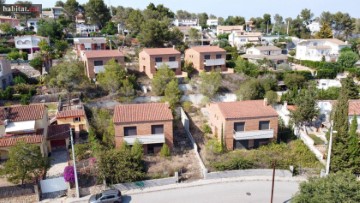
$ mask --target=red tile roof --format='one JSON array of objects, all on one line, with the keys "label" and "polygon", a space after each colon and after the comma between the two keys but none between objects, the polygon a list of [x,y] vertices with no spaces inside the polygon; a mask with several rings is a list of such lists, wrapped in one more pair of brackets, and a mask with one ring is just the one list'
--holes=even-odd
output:
[{"label": "red tile roof", "polygon": [[192,49],[200,53],[218,52],[226,52],[225,50],[217,46],[197,46],[189,48]]},{"label": "red tile roof", "polygon": [[114,117],[113,119],[114,123],[128,123],[141,122],[164,121],[173,120],[173,116],[171,111],[168,105],[164,103],[147,103],[143,104],[138,104],[120,105],[116,106],[114,112]]},{"label": "red tile roof", "polygon": [[14,135],[0,138],[0,147],[7,147],[14,146],[17,142],[22,141],[23,141],[30,144],[42,143],[44,138],[43,133],[43,129],[38,129],[36,133],[29,134],[23,135]]},{"label": "red tile roof", "polygon": [[360,116],[360,100],[350,100],[349,103],[349,110],[348,114],[351,116],[355,115],[356,114],[358,116]]},{"label": "red tile roof", "polygon": [[70,124],[63,124],[61,125],[50,125],[48,128],[48,134],[47,139],[49,140],[53,140],[64,139],[69,138],[70,132]]},{"label": "red tile roof", "polygon": [[45,108],[46,107],[42,104],[35,104],[31,105],[24,105],[4,107],[0,107],[0,125],[2,125],[4,120],[8,120],[13,122],[24,121],[35,120],[42,119],[44,114]]},{"label": "red tile roof", "polygon": [[117,50],[92,50],[90,51],[84,51],[85,56],[89,59],[90,58],[103,58],[120,57],[124,57],[124,55],[121,51]]},{"label": "red tile roof", "polygon": [[85,112],[84,109],[81,109],[77,110],[69,110],[59,111],[56,116],[56,118],[67,118],[80,117],[85,116]]},{"label": "red tile roof", "polygon": [[287,108],[289,111],[295,111],[296,110],[296,106],[294,105],[288,105]]},{"label": "red tile roof", "polygon": [[146,48],[142,50],[149,55],[168,55],[173,54],[171,55],[178,54],[182,54],[179,51],[173,48]]},{"label": "red tile roof", "polygon": [[262,100],[248,100],[248,101],[226,102],[220,102],[215,104],[217,104],[225,119],[249,118],[260,117],[277,117],[278,115],[276,111],[269,105],[264,105],[264,101]]}]

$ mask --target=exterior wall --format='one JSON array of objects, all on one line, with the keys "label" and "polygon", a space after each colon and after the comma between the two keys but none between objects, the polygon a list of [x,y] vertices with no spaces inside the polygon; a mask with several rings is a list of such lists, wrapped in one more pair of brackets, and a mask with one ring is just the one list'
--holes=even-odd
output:
[{"label": "exterior wall", "polygon": [[[194,50],[190,49],[187,49],[185,53],[185,61],[194,63],[193,64],[194,68],[200,72],[201,72],[205,71],[204,56],[206,55],[210,55],[210,59],[216,59],[216,55],[219,54],[223,55],[222,56],[221,59],[226,59],[226,52],[213,52],[207,53],[203,52],[199,53]],[[226,62],[225,63],[225,64],[218,67],[221,69],[221,71],[227,71]],[[215,70],[217,67],[218,66],[212,66],[212,70]]]},{"label": "exterior wall", "polygon": [[13,81],[11,66],[10,61],[6,60],[0,60],[0,89],[5,89],[6,87],[11,85]]},{"label": "exterior wall", "polygon": [[96,77],[96,75],[94,71],[94,61],[98,61],[102,60],[103,62],[104,67],[106,63],[112,59],[118,60],[118,63],[123,67],[124,67],[125,61],[124,56],[117,56],[119,57],[98,58],[93,58],[89,59],[85,58],[85,62],[84,60],[85,66],[86,67],[85,74],[91,79],[95,79]]},{"label": "exterior wall", "polygon": [[[80,56],[82,50],[83,52],[85,49],[85,43],[80,43],[82,44],[75,44],[75,48],[78,56]],[[97,50],[96,48],[98,43],[93,43],[92,45],[91,43],[91,49],[89,50]],[[99,49],[102,50],[106,50],[106,44],[104,43],[100,43],[101,48]]]},{"label": "exterior wall", "polygon": [[[221,130],[223,127],[223,133],[225,144],[228,150],[234,150],[234,137],[233,139],[234,134],[233,129],[234,131],[234,123],[239,122],[245,122],[245,127],[244,131],[252,131],[259,130],[259,121],[270,121],[270,129],[274,129],[274,140],[278,139],[277,138],[278,128],[278,117],[262,117],[243,119],[225,119],[222,114],[220,110],[216,104],[211,104],[207,107],[209,114],[209,124],[213,132],[219,141],[221,141]],[[254,140],[249,140],[249,146],[253,145]]]},{"label": "exterior wall", "polygon": [[310,46],[314,46],[314,42],[312,41],[308,41],[310,42],[302,42],[305,44],[298,44],[296,48],[296,59],[302,60],[321,61],[324,55],[326,61],[337,61],[339,54],[340,50],[345,47],[348,47],[348,45],[340,45],[333,43],[329,41],[325,41],[321,42],[322,41],[317,41],[317,46],[328,46],[331,48],[329,49],[313,49],[315,48],[310,49]]},{"label": "exterior wall", "polygon": [[61,118],[57,119],[57,124],[60,125],[64,124],[68,124],[72,127],[70,128],[75,128],[75,132],[80,132],[80,127],[78,126],[82,125],[84,126],[84,130],[87,131],[88,131],[88,122],[86,118],[87,117],[82,116],[81,118],[80,116],[80,122],[74,122],[74,118],[76,117],[65,118]]},{"label": "exterior wall", "polygon": [[169,62],[169,57],[176,57],[176,62],[178,62],[178,68],[174,69],[173,69],[176,75],[182,75],[181,66],[181,54],[167,55],[150,55],[143,51],[139,53],[139,71],[141,72],[145,72],[148,77],[152,79],[157,70],[156,67],[155,69],[156,63],[155,58],[160,57],[162,58],[162,62]]},{"label": "exterior wall", "polygon": [[115,139],[116,147],[122,146],[121,145],[124,140],[124,127],[136,126],[137,128],[137,135],[147,135],[151,136],[151,126],[154,125],[164,125],[164,131],[165,141],[166,143],[169,147],[171,150],[173,147],[173,121],[171,120],[172,121],[152,122],[131,123],[121,124],[115,124]]}]

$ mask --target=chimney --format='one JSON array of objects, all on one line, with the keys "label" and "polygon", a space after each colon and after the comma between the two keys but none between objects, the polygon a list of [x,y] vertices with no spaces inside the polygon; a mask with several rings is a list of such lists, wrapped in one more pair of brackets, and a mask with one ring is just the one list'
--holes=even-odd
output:
[{"label": "chimney", "polygon": [[268,106],[268,102],[267,98],[264,98],[264,106]]},{"label": "chimney", "polygon": [[173,45],[173,49],[175,50],[175,45]]}]

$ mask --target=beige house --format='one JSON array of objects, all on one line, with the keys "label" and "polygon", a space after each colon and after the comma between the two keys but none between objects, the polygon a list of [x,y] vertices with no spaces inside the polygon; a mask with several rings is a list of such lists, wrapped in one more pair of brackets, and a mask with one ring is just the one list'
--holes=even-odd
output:
[{"label": "beige house", "polygon": [[23,141],[27,143],[39,145],[40,149],[43,156],[47,156],[48,154],[47,140],[48,126],[48,120],[47,107],[42,104],[33,104],[35,105],[18,106],[0,107],[0,159],[7,159],[8,155],[8,151],[10,147],[15,145],[19,141]]},{"label": "beige house", "polygon": [[228,150],[239,149],[252,149],[268,143],[277,138],[278,128],[278,114],[266,101],[260,100],[250,100],[246,101],[228,102],[211,103],[207,106],[208,118],[209,124],[213,132],[220,142],[222,135],[225,144]]},{"label": "beige house", "polygon": [[271,61],[276,65],[284,63],[287,63],[287,55],[282,54],[282,50],[279,48],[275,46],[259,46],[255,47],[252,47],[246,50],[246,54],[242,55],[242,57],[249,60],[250,62],[257,63],[258,60],[267,59]]},{"label": "beige house", "polygon": [[105,50],[106,48],[106,38],[104,37],[90,37],[88,38],[74,38],[74,43],[76,52],[78,56],[80,56],[82,51],[88,50],[86,51],[93,50]]},{"label": "beige house", "polygon": [[119,147],[124,142],[132,146],[136,139],[143,145],[145,154],[149,153],[150,154],[159,152],[165,142],[171,150],[173,147],[173,117],[172,112],[167,104],[163,103],[146,103],[144,104],[137,104],[119,105],[115,107],[113,122],[115,127],[115,139],[116,147]]},{"label": "beige house", "polygon": [[158,69],[165,65],[175,72],[175,75],[181,76],[182,75],[181,66],[181,53],[175,49],[173,48],[144,48],[139,54],[139,71],[141,72],[145,72],[146,74],[149,78],[153,78],[154,75]]},{"label": "beige house", "polygon": [[242,25],[235,25],[231,26],[217,26],[217,35],[222,34],[229,34],[233,32],[239,32],[244,30],[244,26]]},{"label": "beige house", "polygon": [[217,46],[196,46],[186,50],[185,53],[185,62],[190,63],[192,63],[194,67],[197,71],[202,72],[204,71],[207,72],[215,70],[223,71],[227,71],[226,62],[226,51],[223,49]]},{"label": "beige house", "polygon": [[93,50],[91,51],[83,51],[82,58],[83,61],[85,66],[85,73],[88,78],[94,80],[96,79],[96,75],[101,72],[104,72],[106,63],[112,59],[113,59],[122,66],[124,66],[125,62],[125,58],[122,52],[118,50]]}]

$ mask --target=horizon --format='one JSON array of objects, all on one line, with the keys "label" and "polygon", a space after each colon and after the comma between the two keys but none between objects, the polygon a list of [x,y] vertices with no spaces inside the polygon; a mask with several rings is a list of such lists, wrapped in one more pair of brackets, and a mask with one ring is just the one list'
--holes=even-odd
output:
[{"label": "horizon", "polygon": [[[351,17],[360,18],[360,15],[357,9],[359,5],[359,2],[355,0],[349,0],[345,3],[339,0],[335,0],[330,4],[328,0],[305,0],[292,2],[292,0],[278,0],[270,4],[263,0],[252,0],[251,2],[240,0],[210,0],[205,3],[199,1],[185,0],[180,1],[172,0],[135,0],[118,3],[113,0],[104,0],[105,4],[109,6],[110,5],[115,7],[120,6],[127,7],[131,7],[135,9],[145,9],[150,3],[154,3],[155,5],[162,4],[167,7],[175,13],[178,10],[185,10],[191,13],[201,13],[205,12],[210,15],[211,14],[216,16],[225,18],[228,16],[241,16],[247,19],[254,17],[262,17],[264,13],[269,13],[272,17],[276,14],[280,14],[284,18],[290,17],[295,19],[297,15],[299,15],[301,10],[306,8],[311,10],[315,17],[319,17],[322,12],[327,11],[334,13],[339,12],[349,13]],[[54,7],[56,0],[51,0],[43,2],[37,0],[31,2],[35,4],[41,3],[43,8]],[[89,1],[87,0],[77,0],[81,5]],[[17,2],[16,0],[8,0],[5,2],[9,4]],[[245,6],[241,5],[245,2]],[[239,10],[236,6],[239,5]],[[221,5],[221,7],[217,6],[215,5]],[[63,0],[61,1],[65,2],[67,1]]]}]

